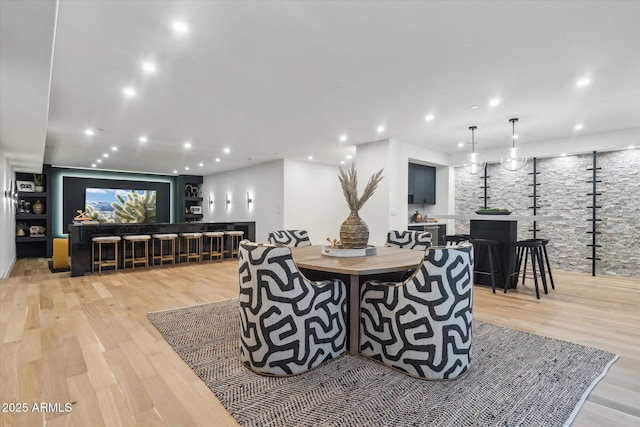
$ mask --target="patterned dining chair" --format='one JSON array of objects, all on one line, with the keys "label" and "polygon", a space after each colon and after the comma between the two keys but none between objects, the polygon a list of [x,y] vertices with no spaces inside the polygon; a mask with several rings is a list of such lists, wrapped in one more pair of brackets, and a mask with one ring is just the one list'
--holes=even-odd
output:
[{"label": "patterned dining chair", "polygon": [[312,282],[302,275],[293,260],[290,247],[254,243],[244,240],[240,243],[239,260],[240,359],[243,364],[257,373],[276,376],[283,376],[301,373],[343,354],[346,350],[347,327],[345,322],[346,312],[346,285],[339,279]]},{"label": "patterned dining chair", "polygon": [[392,230],[387,233],[387,240],[384,246],[391,247],[396,247],[423,251],[431,246],[431,232],[410,231],[412,230],[406,231]]},{"label": "patterned dining chair", "polygon": [[454,379],[467,371],[470,366],[472,344],[473,248],[469,246],[430,248],[413,276],[403,282],[390,282],[368,281],[361,287],[360,334],[359,346],[361,354],[415,377],[426,379]]},{"label": "patterned dining chair", "polygon": [[268,239],[269,243],[283,245],[291,247],[306,246],[312,246],[307,230],[279,230],[277,231],[272,231],[268,233]]}]

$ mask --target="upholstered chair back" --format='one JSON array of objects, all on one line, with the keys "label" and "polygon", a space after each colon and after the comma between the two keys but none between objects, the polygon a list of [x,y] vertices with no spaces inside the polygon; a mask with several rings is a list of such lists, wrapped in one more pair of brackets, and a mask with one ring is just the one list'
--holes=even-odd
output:
[{"label": "upholstered chair back", "polygon": [[240,244],[239,255],[240,360],[253,371],[263,374],[279,376],[298,374],[339,356],[346,351],[346,286],[340,279],[313,282],[305,278],[299,271],[292,258],[290,248],[284,246],[264,245],[245,241]]},{"label": "upholstered chair back", "polygon": [[367,281],[361,288],[360,337],[360,350],[361,354],[417,377],[427,379],[453,379],[467,371],[470,366],[472,343],[473,247],[429,248],[421,264],[412,276],[404,282],[391,283]]},{"label": "upholstered chair back", "polygon": [[306,246],[312,246],[307,230],[278,230],[269,232],[268,238],[269,243],[274,244],[283,245],[291,247]]},{"label": "upholstered chair back", "polygon": [[385,246],[392,247],[396,247],[423,251],[431,246],[431,233],[427,232],[413,231],[405,231],[393,230],[388,232]]}]

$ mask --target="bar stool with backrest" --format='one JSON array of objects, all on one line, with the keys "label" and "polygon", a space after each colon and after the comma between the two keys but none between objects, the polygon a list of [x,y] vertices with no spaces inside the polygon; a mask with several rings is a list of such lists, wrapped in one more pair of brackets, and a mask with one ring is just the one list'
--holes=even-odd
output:
[{"label": "bar stool with backrest", "polygon": [[[151,235],[153,239],[152,246],[152,254],[153,264],[155,265],[156,260],[160,260],[160,265],[161,267],[166,260],[175,266],[175,243],[178,235],[174,233],[159,233]],[[158,256],[155,253],[156,243],[159,247],[160,252]],[[165,245],[168,251],[165,254]]]},{"label": "bar stool with backrest", "polygon": [[455,234],[453,235],[446,235],[444,238],[445,242],[445,246],[457,246],[470,240],[470,236],[465,234]]},{"label": "bar stool with backrest", "polygon": [[[126,235],[122,237],[123,241],[123,246],[122,250],[123,254],[123,261],[122,265],[125,269],[127,264],[129,261],[134,272],[136,264],[141,264],[148,268],[148,244],[151,237],[150,235]],[[136,243],[141,247],[143,253],[138,256],[136,256]],[[130,243],[131,249],[130,257],[127,257],[127,243]]]},{"label": "bar stool with backrest", "polygon": [[[116,273],[117,272],[118,266],[118,246],[121,239],[119,236],[99,236],[92,238],[92,271],[95,272],[95,267],[97,264],[99,273],[101,273],[103,267],[114,267]],[[113,245],[114,258],[103,258],[103,245],[109,245]],[[95,251],[96,245],[98,248],[98,258],[95,257]],[[110,248],[106,247],[107,251]]]},{"label": "bar stool with backrest", "polygon": [[[495,294],[496,284],[496,276],[499,277],[506,293],[507,288],[507,284],[505,283],[500,271],[500,257],[497,249],[499,242],[495,240],[487,239],[470,239],[470,241],[473,245],[476,252],[476,259],[474,273],[474,280],[476,275],[489,275],[491,280],[492,290]],[[478,270],[482,263],[487,257],[489,262],[489,271]]]},{"label": "bar stool with backrest", "polygon": [[510,277],[515,277],[515,286],[517,284],[521,270],[522,272],[522,283],[524,286],[526,274],[527,259],[530,255],[534,282],[535,286],[536,298],[540,299],[537,274],[536,269],[536,263],[542,276],[542,281],[545,295],[548,291],[546,281],[544,274],[544,269],[542,266],[542,261],[539,255],[542,244],[539,240],[524,240],[510,244],[516,248],[516,265],[510,269]]},{"label": "bar stool with backrest", "polygon": [[239,243],[243,239],[244,233],[243,231],[235,230],[231,230],[227,231],[224,231],[225,236],[229,236],[229,247],[225,252],[229,253],[231,258],[238,257]]},{"label": "bar stool with backrest", "polygon": [[179,247],[178,255],[180,262],[182,257],[185,257],[188,264],[192,260],[196,260],[200,262],[202,254],[202,240],[203,234],[199,232],[186,232],[184,233],[179,233],[180,240]]},{"label": "bar stool with backrest", "polygon": [[212,232],[204,232],[203,235],[204,239],[208,241],[208,248],[205,242],[203,244],[202,256],[208,255],[210,260],[214,259],[214,257],[222,261],[223,256],[224,244],[224,232],[220,231],[214,231]]}]

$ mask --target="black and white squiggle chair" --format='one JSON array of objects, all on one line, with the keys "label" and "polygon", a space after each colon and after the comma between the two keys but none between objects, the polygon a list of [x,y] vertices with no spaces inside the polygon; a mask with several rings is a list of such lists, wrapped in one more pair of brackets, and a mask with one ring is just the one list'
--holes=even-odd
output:
[{"label": "black and white squiggle chair", "polygon": [[432,248],[426,252],[423,261],[412,277],[403,282],[393,283],[367,281],[361,289],[360,332],[360,350],[361,354],[416,377],[427,379],[454,379],[468,370],[470,366],[472,329],[473,247]]},{"label": "black and white squiggle chair", "polygon": [[346,351],[346,285],[338,279],[315,282],[309,281],[299,271],[292,258],[290,248],[284,246],[264,245],[242,241],[239,250],[239,278],[240,340],[240,359],[247,367],[261,374],[281,376],[301,373],[339,356]]},{"label": "black and white squiggle chair", "polygon": [[283,245],[291,247],[306,246],[312,246],[307,230],[279,230],[269,232],[268,237],[269,243]]},{"label": "black and white squiggle chair", "polygon": [[417,250],[425,250],[431,246],[431,232],[409,231],[403,231],[393,230],[388,232],[385,246],[390,247],[396,247]]}]

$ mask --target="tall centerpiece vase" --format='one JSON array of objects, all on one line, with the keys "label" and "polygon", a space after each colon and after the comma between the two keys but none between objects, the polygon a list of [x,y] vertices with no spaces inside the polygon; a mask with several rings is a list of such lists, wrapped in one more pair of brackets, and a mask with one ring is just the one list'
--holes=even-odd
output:
[{"label": "tall centerpiece vase", "polygon": [[342,224],[340,228],[340,238],[343,248],[354,249],[366,248],[367,246],[369,235],[369,229],[367,225],[358,214],[358,211],[352,211],[348,217]]},{"label": "tall centerpiece vase", "polygon": [[382,169],[372,176],[365,187],[362,196],[358,197],[357,190],[357,172],[353,163],[350,168],[345,171],[340,167],[340,173],[338,177],[346,200],[350,210],[350,214],[340,227],[340,242],[343,248],[348,249],[361,249],[367,247],[369,235],[369,229],[367,225],[360,217],[358,213],[360,209],[364,204],[373,194],[382,178]]}]

